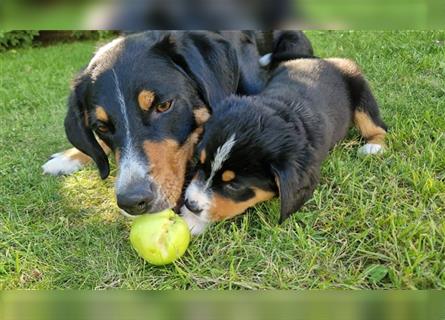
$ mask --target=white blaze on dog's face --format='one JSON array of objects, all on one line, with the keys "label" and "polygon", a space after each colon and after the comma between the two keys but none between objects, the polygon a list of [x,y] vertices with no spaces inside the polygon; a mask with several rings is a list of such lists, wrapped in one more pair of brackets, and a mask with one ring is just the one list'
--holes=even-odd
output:
[{"label": "white blaze on dog's face", "polygon": [[[223,144],[213,149],[217,149],[212,153],[212,148],[208,146],[201,147],[199,163],[196,174],[186,190],[184,205],[181,209],[181,214],[188,224],[192,234],[196,235],[202,233],[210,222],[220,221],[231,218],[242,213],[248,208],[259,202],[272,198],[275,194],[275,187],[273,179],[269,179],[268,174],[262,171],[255,165],[249,166],[250,162],[249,157],[245,157],[236,146],[237,142],[233,133]],[[205,147],[209,147],[209,157]],[[243,160],[239,160],[240,155]]]},{"label": "white blaze on dog's face", "polygon": [[236,142],[235,135],[232,135],[222,146],[217,149],[213,162],[211,164],[211,168],[210,175],[201,181],[200,182],[196,175],[186,190],[185,199],[186,204],[182,207],[181,211],[190,228],[192,234],[198,234],[202,233],[210,222],[211,221],[210,212],[212,201],[212,193],[211,189],[212,181],[216,174],[221,168],[229,156],[233,147]]}]

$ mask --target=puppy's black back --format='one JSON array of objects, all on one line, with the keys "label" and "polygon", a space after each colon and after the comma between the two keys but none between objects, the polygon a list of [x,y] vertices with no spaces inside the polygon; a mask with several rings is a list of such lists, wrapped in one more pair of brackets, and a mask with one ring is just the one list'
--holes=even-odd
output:
[{"label": "puppy's black back", "polygon": [[[352,119],[353,107],[351,102],[347,80],[340,70],[331,62],[319,59],[298,59],[283,63],[273,74],[265,90],[260,96],[269,100],[271,108],[275,108],[280,115],[290,121],[301,124],[312,136],[317,148],[324,153],[326,152],[346,134]],[[274,103],[273,100],[280,101]]]}]

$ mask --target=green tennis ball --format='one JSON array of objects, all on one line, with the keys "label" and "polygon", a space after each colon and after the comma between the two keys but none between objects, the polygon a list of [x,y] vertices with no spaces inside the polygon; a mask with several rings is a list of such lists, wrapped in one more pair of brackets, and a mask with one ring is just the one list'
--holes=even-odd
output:
[{"label": "green tennis ball", "polygon": [[130,241],[133,247],[141,257],[150,263],[156,265],[163,265],[171,263],[182,256],[185,252],[190,242],[190,231],[185,221],[170,209],[154,214],[146,214],[136,218],[133,222],[130,233]]}]

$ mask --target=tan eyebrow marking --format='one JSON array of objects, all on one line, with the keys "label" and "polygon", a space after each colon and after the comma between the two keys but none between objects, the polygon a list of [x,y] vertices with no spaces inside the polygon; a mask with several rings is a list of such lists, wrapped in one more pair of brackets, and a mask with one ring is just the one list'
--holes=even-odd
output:
[{"label": "tan eyebrow marking", "polygon": [[138,96],[138,100],[139,106],[142,110],[147,111],[149,110],[152,105],[155,98],[155,96],[154,92],[146,90],[142,90],[139,94]]},{"label": "tan eyebrow marking", "polygon": [[274,197],[276,193],[269,191],[264,190],[257,188],[253,188],[255,195],[251,198],[245,201],[237,202],[229,198],[227,198],[219,194],[215,194],[213,198],[211,207],[210,212],[210,219],[213,221],[219,221],[228,219],[233,217],[244,212],[247,208],[251,207],[260,202],[268,200]]},{"label": "tan eyebrow marking", "polygon": [[204,150],[202,150],[200,154],[200,158],[199,159],[202,165],[203,163],[204,165],[206,158],[206,151]]},{"label": "tan eyebrow marking", "polygon": [[227,170],[222,173],[222,181],[227,182],[228,182],[234,179],[236,175],[232,170]]},{"label": "tan eyebrow marking", "polygon": [[197,125],[201,125],[208,121],[209,117],[210,119],[210,114],[208,109],[204,106],[200,108],[195,110],[194,111],[195,120],[197,124]]},{"label": "tan eyebrow marking", "polygon": [[109,120],[107,113],[106,113],[104,108],[100,106],[97,106],[95,110],[96,118],[99,120],[104,122],[108,122]]}]

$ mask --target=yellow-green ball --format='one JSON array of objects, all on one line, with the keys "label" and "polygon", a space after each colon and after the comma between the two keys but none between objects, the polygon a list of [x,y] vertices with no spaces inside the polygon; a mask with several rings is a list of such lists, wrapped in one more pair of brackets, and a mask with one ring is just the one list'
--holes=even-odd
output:
[{"label": "yellow-green ball", "polygon": [[130,233],[130,241],[133,247],[141,257],[150,263],[156,265],[163,265],[171,263],[182,256],[185,252],[190,242],[190,231],[185,221],[170,209],[154,214],[147,214],[136,218],[133,222]]}]

